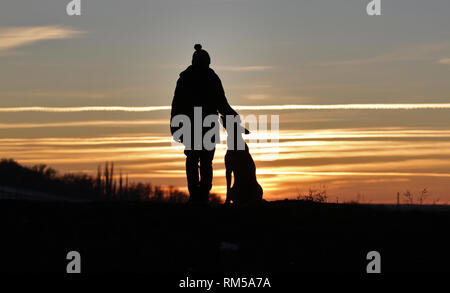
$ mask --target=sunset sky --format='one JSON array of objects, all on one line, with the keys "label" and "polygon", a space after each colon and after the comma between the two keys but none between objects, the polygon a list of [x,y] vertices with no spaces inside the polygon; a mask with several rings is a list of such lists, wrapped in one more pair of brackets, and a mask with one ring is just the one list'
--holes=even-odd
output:
[{"label": "sunset sky", "polygon": [[[382,16],[367,16],[365,8],[369,0],[151,0],[81,0],[82,16],[67,16],[66,0],[16,0],[0,3],[0,158],[13,158],[26,165],[47,164],[62,172],[84,172],[95,174],[99,164],[112,160],[130,179],[186,188],[183,151],[170,145],[169,109],[178,75],[191,63],[194,43],[201,43],[211,56],[211,66],[221,78],[229,101],[242,115],[257,114],[280,115],[279,144],[250,144],[250,150],[256,163],[258,178],[264,190],[264,197],[269,200],[291,198],[311,187],[327,186],[330,200],[349,201],[358,198],[365,202],[394,202],[398,191],[410,190],[416,193],[425,187],[431,191],[429,201],[450,202],[450,0],[382,0]],[[226,144],[220,144],[217,149],[214,164],[214,192],[224,195],[225,174],[223,160]],[[272,156],[278,146],[278,156]]]}]

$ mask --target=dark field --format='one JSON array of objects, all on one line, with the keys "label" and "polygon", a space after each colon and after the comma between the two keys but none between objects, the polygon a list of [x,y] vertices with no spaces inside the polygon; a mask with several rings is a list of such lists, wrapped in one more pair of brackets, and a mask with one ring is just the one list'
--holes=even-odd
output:
[{"label": "dark field", "polygon": [[268,272],[272,273],[293,272],[350,272],[365,273],[367,264],[366,255],[370,250],[380,251],[382,272],[437,271],[450,271],[449,238],[450,211],[445,207],[420,207],[416,208],[325,204],[292,201],[272,202],[259,207],[235,208],[219,206],[213,207],[198,207],[179,204],[119,202],[82,202],[78,203],[2,200],[0,204],[0,224],[1,230],[0,271],[55,272],[66,273],[66,253],[74,249],[82,254],[82,273],[97,272],[176,272],[180,273],[213,272]]}]

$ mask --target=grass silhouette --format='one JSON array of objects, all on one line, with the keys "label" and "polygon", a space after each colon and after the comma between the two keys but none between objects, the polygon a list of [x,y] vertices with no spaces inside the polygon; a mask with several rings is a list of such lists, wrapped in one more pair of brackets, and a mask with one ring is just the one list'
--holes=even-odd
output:
[{"label": "grass silhouette", "polygon": [[[12,159],[2,159],[0,162],[0,186],[17,188],[31,190],[59,196],[63,199],[106,200],[151,201],[158,201],[180,203],[187,201],[188,194],[176,188],[137,182],[130,183],[127,175],[124,177],[121,171],[118,176],[115,174],[114,163],[106,163],[103,167],[98,165],[98,171],[95,177],[83,173],[73,174],[71,173],[59,175],[57,171],[43,164],[30,167],[23,166]],[[213,194],[212,201],[216,202],[220,200],[218,196]]]}]

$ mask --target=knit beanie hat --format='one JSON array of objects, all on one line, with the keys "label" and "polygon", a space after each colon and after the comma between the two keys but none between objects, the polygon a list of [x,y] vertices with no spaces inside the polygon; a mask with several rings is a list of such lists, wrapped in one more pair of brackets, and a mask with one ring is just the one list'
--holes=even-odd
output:
[{"label": "knit beanie hat", "polygon": [[192,61],[192,65],[207,66],[209,66],[211,62],[210,57],[207,51],[203,50],[201,44],[196,44],[194,47],[195,51],[193,55]]}]

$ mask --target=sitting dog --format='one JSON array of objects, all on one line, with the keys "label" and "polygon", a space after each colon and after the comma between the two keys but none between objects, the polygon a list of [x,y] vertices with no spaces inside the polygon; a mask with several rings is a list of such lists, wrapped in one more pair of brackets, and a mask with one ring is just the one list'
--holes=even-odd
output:
[{"label": "sitting dog", "polygon": [[[227,127],[225,118],[221,115],[221,121],[228,134],[227,141],[228,149],[225,156],[227,191],[226,200],[225,204],[229,204],[232,202],[237,205],[255,204],[261,202],[263,193],[263,190],[257,181],[256,174],[256,167],[251,155],[249,149],[242,136],[242,127],[236,123]],[[233,136],[229,133],[231,132],[229,128],[234,126]],[[251,133],[247,129],[243,129],[245,134]],[[233,186],[231,188],[231,182],[233,176],[234,178]],[[245,148],[238,149],[238,146],[245,146]],[[232,139],[234,135],[234,140]]]}]

